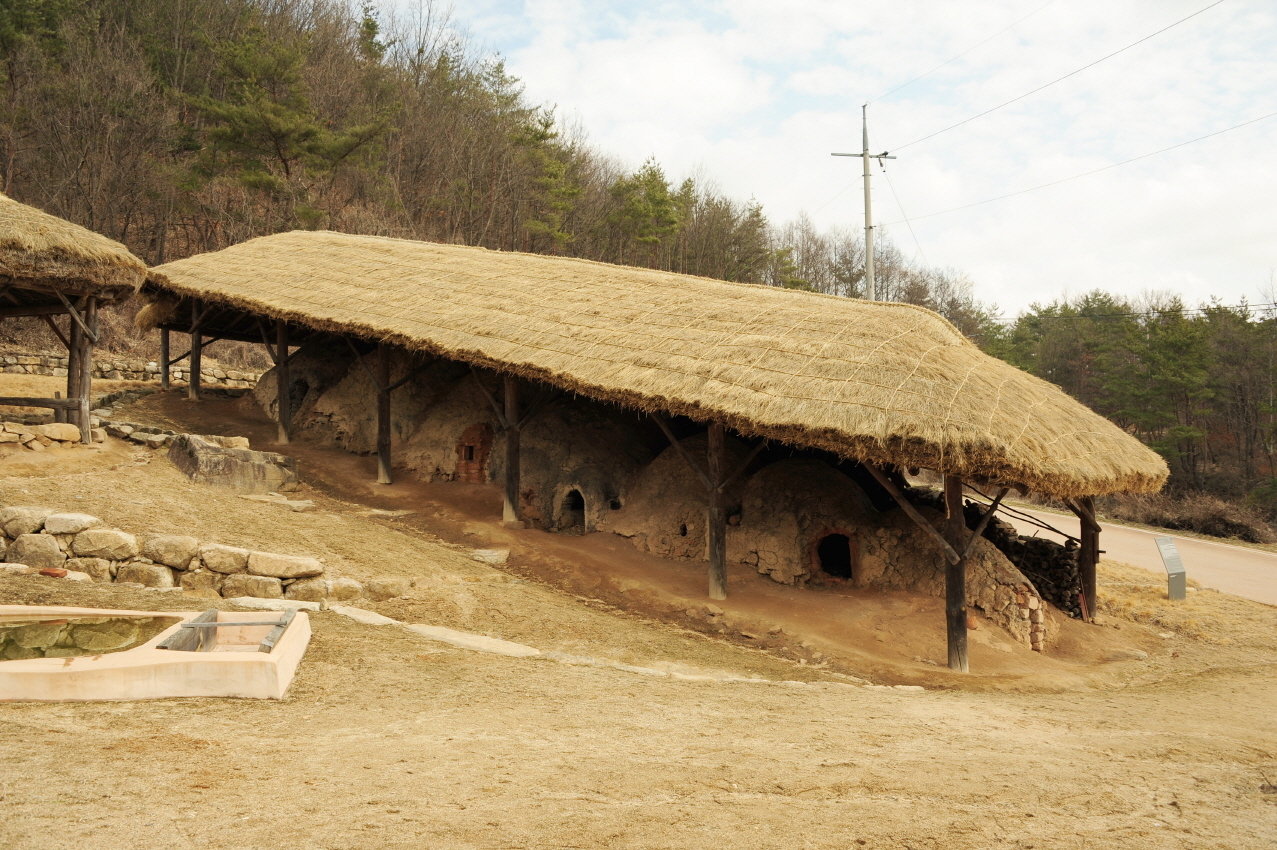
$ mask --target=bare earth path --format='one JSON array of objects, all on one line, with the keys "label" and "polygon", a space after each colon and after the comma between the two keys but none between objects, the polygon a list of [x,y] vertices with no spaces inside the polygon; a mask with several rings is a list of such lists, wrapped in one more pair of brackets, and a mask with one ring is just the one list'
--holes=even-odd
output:
[{"label": "bare earth path", "polygon": [[[1277,609],[1206,590],[1173,607],[1160,598],[1158,576],[1110,563],[1102,565],[1105,625],[1081,627],[1045,656],[982,644],[984,657],[1001,670],[959,678],[913,657],[919,624],[936,624],[930,601],[900,596],[811,595],[811,609],[873,624],[839,632],[822,613],[789,639],[819,641],[830,661],[804,664],[733,634],[707,635],[663,616],[651,600],[678,591],[679,582],[595,535],[570,540],[526,531],[512,536],[510,567],[499,570],[468,557],[469,547],[493,542],[496,531],[405,486],[397,498],[416,501],[422,523],[369,517],[369,489],[335,476],[301,494],[316,510],[296,514],[188,483],[158,454],[112,441],[103,448],[0,455],[0,501],[85,510],[130,530],[180,531],[228,543],[320,555],[339,574],[413,576],[408,597],[366,606],[398,619],[492,634],[562,654],[705,675],[697,681],[543,658],[516,659],[457,650],[394,626],[363,626],[329,611],[313,615],[314,638],[289,695],[283,701],[195,700],[84,704],[0,704],[0,848],[838,848],[1074,848],[1267,850],[1277,829]],[[0,601],[166,609],[202,608],[208,600],[117,586],[0,575]],[[842,670],[876,682],[917,681],[926,689],[854,683]],[[745,581],[741,598],[780,605]],[[611,562],[624,576],[620,584],[604,581]],[[728,599],[724,617],[743,616]]]},{"label": "bare earth path", "polygon": [[[1223,543],[1176,535],[1167,531],[1154,532],[1104,521],[1100,544],[1106,559],[1126,563],[1165,575],[1165,571],[1154,540],[1160,533],[1172,536],[1183,560],[1188,577],[1203,586],[1272,605],[1277,605],[1277,554]],[[1047,523],[1076,535],[1077,518],[1049,512],[1037,511],[1017,506],[1017,510],[1021,510]],[[1004,515],[1022,534],[1043,536],[1048,539],[1062,540],[1061,536],[1040,529],[1014,517]]]}]

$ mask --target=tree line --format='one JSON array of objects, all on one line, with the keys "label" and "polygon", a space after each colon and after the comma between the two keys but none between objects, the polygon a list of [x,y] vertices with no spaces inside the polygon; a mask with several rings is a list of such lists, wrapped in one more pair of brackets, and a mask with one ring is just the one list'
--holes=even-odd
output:
[{"label": "tree line", "polygon": [[[0,4],[0,191],[123,242],[150,264],[158,264],[278,231],[321,228],[584,258],[862,298],[865,243],[858,230],[820,231],[807,216],[774,224],[758,202],[733,200],[705,181],[671,179],[654,158],[631,170],[591,146],[583,130],[561,122],[552,106],[532,104],[498,58],[481,54],[459,36],[436,5],[422,4],[409,19],[385,24],[374,7],[329,0],[7,0]],[[934,308],[990,352],[1053,382],[1147,441],[1169,459],[1176,487],[1208,489],[1234,496],[1274,491],[1273,315],[1218,305],[1192,311],[1170,300],[1138,305],[1098,293],[1031,309],[1010,325],[999,324],[995,307],[977,301],[965,275],[909,262],[889,239],[879,238],[875,253],[878,297]]]}]

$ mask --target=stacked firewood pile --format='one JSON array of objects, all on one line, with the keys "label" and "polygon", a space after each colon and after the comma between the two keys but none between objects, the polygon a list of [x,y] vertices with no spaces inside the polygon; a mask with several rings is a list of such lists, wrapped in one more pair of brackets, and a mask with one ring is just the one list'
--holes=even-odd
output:
[{"label": "stacked firewood pile", "polygon": [[[1081,587],[1078,567],[1078,545],[1071,539],[1064,545],[1042,538],[1021,536],[1011,524],[995,518],[990,521],[983,536],[995,545],[1036,587],[1041,597],[1072,617],[1079,618],[1083,615],[1077,598]],[[971,528],[977,526],[985,508],[978,504],[968,503],[964,510],[966,524]]]}]

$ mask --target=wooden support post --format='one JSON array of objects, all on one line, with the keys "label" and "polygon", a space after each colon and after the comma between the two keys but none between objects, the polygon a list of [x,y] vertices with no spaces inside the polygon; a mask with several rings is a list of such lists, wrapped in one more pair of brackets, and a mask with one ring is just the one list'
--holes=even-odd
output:
[{"label": "wooden support post", "polygon": [[81,336],[81,353],[79,361],[78,397],[80,402],[79,407],[78,423],[81,434],[81,443],[88,444],[92,443],[90,413],[92,392],[93,348],[98,336],[98,300],[96,296],[87,296],[84,317],[87,330]]},{"label": "wooden support post", "polygon": [[377,432],[378,484],[392,484],[391,429],[391,416],[390,355],[389,346],[383,342],[378,345],[377,379],[375,383],[377,394]]},{"label": "wooden support post", "polygon": [[503,510],[503,523],[520,524],[519,507],[520,472],[520,426],[518,388],[517,380],[512,375],[505,375],[503,381],[504,410],[503,414],[506,437],[505,472],[505,488]]},{"label": "wooden support post", "polygon": [[[960,557],[955,563],[951,559],[946,566],[946,608],[948,668],[960,672],[969,672],[965,596],[965,557]],[[962,483],[959,477],[945,474],[944,479],[944,496],[947,516],[946,535],[954,548],[963,549],[966,532],[962,498]]]},{"label": "wooden support post", "polygon": [[198,402],[200,396],[202,349],[202,335],[200,327],[201,316],[200,303],[196,300],[192,300],[191,307],[191,317],[192,321],[190,331],[191,341],[187,399]]},{"label": "wooden support post", "polygon": [[290,422],[291,418],[288,343],[288,325],[283,319],[276,321],[276,361],[278,429],[277,434],[277,442],[282,445],[288,445],[290,438]]},{"label": "wooden support post", "polygon": [[170,361],[170,331],[166,328],[161,328],[160,333],[160,386],[163,391],[167,391],[170,387],[170,379],[169,375]]},{"label": "wooden support post", "polygon": [[1088,621],[1094,621],[1097,606],[1097,565],[1099,554],[1099,535],[1100,529],[1095,519],[1094,502],[1093,497],[1084,497],[1078,500],[1080,527],[1080,547],[1078,557],[1079,576],[1081,587],[1083,616]]},{"label": "wooden support post", "polygon": [[726,575],[726,514],[721,484],[723,480],[725,460],[725,429],[721,423],[714,422],[709,425],[707,456],[708,476],[710,483],[708,490],[708,552],[709,558],[708,591],[711,599],[722,600],[727,598]]},{"label": "wooden support post", "polygon": [[[84,332],[80,324],[70,317],[68,327],[68,353],[66,383],[66,399],[70,400],[78,398],[78,394],[80,375],[79,361],[82,353],[82,344]],[[68,408],[66,421],[78,424],[77,419],[78,413],[74,410]]]}]

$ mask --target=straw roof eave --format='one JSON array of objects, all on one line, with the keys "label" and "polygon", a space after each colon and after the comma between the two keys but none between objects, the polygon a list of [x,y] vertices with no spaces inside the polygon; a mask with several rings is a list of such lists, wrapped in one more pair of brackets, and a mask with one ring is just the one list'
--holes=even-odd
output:
[{"label": "straw roof eave", "polygon": [[0,285],[28,293],[27,300],[49,296],[56,299],[56,293],[67,295],[90,295],[109,301],[126,297],[142,286],[146,273],[146,265],[119,243],[92,231],[13,200],[0,193]]},{"label": "straw roof eave", "polygon": [[[321,331],[356,336],[508,373],[635,410],[723,422],[744,435],[825,450],[855,461],[931,469],[977,481],[1021,487],[1064,498],[1161,489],[1166,477],[1166,465],[1156,454],[1055,387],[982,354],[936,314],[906,305],[880,305],[580,261],[339,234],[294,233],[262,238],[150,270],[148,290],[157,299],[173,293]],[[682,371],[669,364],[687,360],[688,340],[708,346],[714,335],[690,321],[683,337],[660,351],[652,327],[674,336],[685,331],[665,321],[675,309],[699,314],[705,327],[722,322],[711,303],[726,298],[783,314],[783,322],[840,311],[849,321],[901,325],[876,329],[869,378],[783,377],[794,361],[791,351],[814,352],[812,369],[835,375],[819,355],[834,356],[827,334],[808,343],[772,329],[770,315],[759,318],[743,337],[761,342],[707,355]],[[581,304],[606,299],[619,278],[630,293],[646,285],[665,287],[629,314],[616,307],[615,340],[655,339],[646,349],[636,346],[623,362],[589,354],[612,344],[572,324],[586,307],[555,301],[556,292],[581,293]],[[582,352],[562,356],[537,344],[572,333]],[[529,298],[508,297],[497,319],[472,305],[527,291]],[[819,404],[781,398],[800,380]],[[456,294],[466,311],[421,294]],[[966,372],[961,381],[943,369],[946,356]],[[878,372],[893,374],[894,386],[876,380]],[[394,310],[365,298],[395,300]],[[425,308],[399,305],[420,296]],[[724,378],[722,361],[739,372]],[[593,277],[608,279],[591,292]],[[834,336],[851,338],[851,331],[835,330]],[[525,265],[530,283],[517,277]],[[766,384],[769,371],[783,374]]]}]

